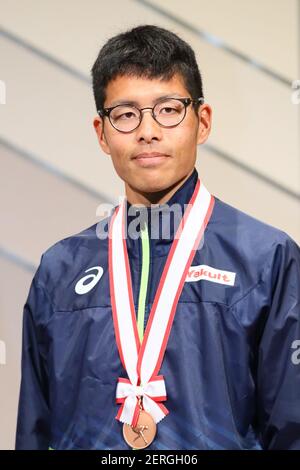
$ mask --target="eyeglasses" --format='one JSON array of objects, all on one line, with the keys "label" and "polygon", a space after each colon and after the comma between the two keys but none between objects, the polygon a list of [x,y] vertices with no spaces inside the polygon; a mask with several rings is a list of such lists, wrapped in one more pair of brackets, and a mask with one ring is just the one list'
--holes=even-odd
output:
[{"label": "eyeglasses", "polygon": [[174,127],[181,123],[186,116],[187,108],[191,103],[199,104],[203,104],[205,98],[201,97],[194,100],[190,98],[170,98],[164,99],[156,103],[154,107],[146,107],[141,109],[129,104],[122,104],[100,110],[98,110],[98,114],[103,118],[107,116],[112,126],[117,130],[124,133],[132,132],[134,130],[140,125],[143,117],[142,110],[151,110],[152,117],[160,126],[168,128]]}]

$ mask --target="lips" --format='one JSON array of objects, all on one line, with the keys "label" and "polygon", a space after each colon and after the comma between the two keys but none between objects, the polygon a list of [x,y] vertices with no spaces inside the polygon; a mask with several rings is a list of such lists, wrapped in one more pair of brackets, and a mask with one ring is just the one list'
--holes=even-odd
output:
[{"label": "lips", "polygon": [[152,152],[150,153],[141,153],[133,157],[133,159],[139,159],[144,158],[142,159],[151,158],[162,157],[166,157],[169,155],[165,154],[156,152]]},{"label": "lips", "polygon": [[165,162],[169,160],[169,155],[157,152],[152,152],[150,153],[141,153],[137,155],[133,158],[134,163],[139,166],[145,168],[154,168],[165,163]]}]

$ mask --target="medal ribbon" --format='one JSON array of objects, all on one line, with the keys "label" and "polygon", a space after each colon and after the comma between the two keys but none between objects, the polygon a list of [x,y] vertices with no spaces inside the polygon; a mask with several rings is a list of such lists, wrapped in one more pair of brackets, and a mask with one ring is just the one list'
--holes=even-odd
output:
[{"label": "medal ribbon", "polygon": [[198,178],[195,189],[180,223],[171,247],[154,300],[142,344],[139,338],[133,296],[131,276],[125,236],[125,220],[126,199],[118,206],[112,217],[109,230],[109,270],[110,292],[115,335],[120,358],[129,379],[119,378],[116,391],[116,402],[121,405],[116,418],[124,423],[136,426],[140,408],[138,397],[142,398],[143,407],[152,417],[157,424],[168,414],[168,410],[161,402],[167,399],[164,377],[158,375],[163,359],[180,295],[189,269],[211,215],[215,200]]}]

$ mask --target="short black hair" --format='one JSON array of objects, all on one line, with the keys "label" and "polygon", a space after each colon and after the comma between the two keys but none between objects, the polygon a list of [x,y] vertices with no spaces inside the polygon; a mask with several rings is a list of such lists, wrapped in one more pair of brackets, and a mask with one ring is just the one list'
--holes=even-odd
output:
[{"label": "short black hair", "polygon": [[[106,94],[106,88],[109,82],[119,76],[126,75],[151,79],[158,78],[167,81],[171,79],[175,73],[179,73],[182,77],[186,88],[193,99],[203,98],[202,78],[198,67],[194,52],[190,45],[174,33],[164,28],[153,25],[140,25],[113,37],[108,40],[101,49],[91,70],[94,96],[97,110],[103,110]],[[194,108],[196,113],[199,103],[195,103]]]}]

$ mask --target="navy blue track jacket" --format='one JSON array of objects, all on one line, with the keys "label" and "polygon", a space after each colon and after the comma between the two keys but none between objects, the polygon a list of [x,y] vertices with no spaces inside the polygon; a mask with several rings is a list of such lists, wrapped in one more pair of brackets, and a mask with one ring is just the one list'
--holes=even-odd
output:
[{"label": "navy blue track jacket", "polygon": [[[168,344],[160,372],[165,378],[169,414],[158,425],[156,438],[148,449],[300,449],[300,249],[288,235],[253,218],[215,198],[215,205],[204,235],[202,248],[196,252],[179,300]],[[115,401],[117,378],[127,376],[119,358],[114,332],[109,287],[108,258],[108,239],[99,240],[97,229],[105,230],[111,216],[101,222],[58,242],[46,251],[34,276],[24,308],[23,323],[22,372],[15,449],[130,449],[122,437],[122,424],[115,419],[119,408]],[[172,231],[170,238],[149,239],[150,249],[149,275],[145,307],[145,326],[174,235]],[[142,239],[126,238],[136,312],[138,307],[142,260]],[[188,204],[199,176],[195,170],[167,203]]]}]

